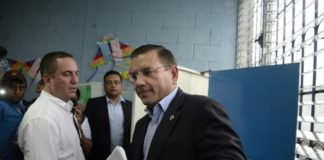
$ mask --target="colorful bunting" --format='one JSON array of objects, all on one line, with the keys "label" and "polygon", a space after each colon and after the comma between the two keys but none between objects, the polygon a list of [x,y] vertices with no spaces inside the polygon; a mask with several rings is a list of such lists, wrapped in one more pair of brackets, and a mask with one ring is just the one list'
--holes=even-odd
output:
[{"label": "colorful bunting", "polygon": [[101,52],[106,62],[107,61],[111,60],[111,54],[110,49],[107,43],[108,42],[102,41],[104,42],[97,42],[98,45],[100,50],[101,50]]},{"label": "colorful bunting", "polygon": [[120,67],[126,70],[122,73],[124,78],[128,80],[128,73],[127,71],[130,64],[130,55],[134,49],[134,48],[126,44],[121,42],[117,39],[114,39],[109,36],[103,36],[103,41],[101,42],[97,42],[98,46],[99,46],[97,52],[89,66],[91,70],[96,69],[87,80],[88,83],[94,76],[97,73],[98,67],[108,64],[109,64],[113,65],[109,68],[113,69],[115,67]]},{"label": "colorful bunting", "polygon": [[120,42],[120,46],[122,51],[122,57],[126,57],[131,56],[129,55],[133,52],[134,48],[130,46]]},{"label": "colorful bunting", "polygon": [[38,59],[34,60],[34,62],[30,68],[28,72],[28,75],[34,79],[37,78],[38,80],[37,75],[39,73],[39,69],[41,60],[40,58],[36,58]]},{"label": "colorful bunting", "polygon": [[111,39],[110,44],[112,50],[112,54],[114,57],[121,58],[122,56],[122,52],[119,41],[118,39],[114,39],[116,40],[112,40]]},{"label": "colorful bunting", "polygon": [[122,75],[123,79],[129,79],[129,77],[128,70],[126,70],[122,72],[121,75]]},{"label": "colorful bunting", "polygon": [[16,70],[22,72],[23,74],[28,75],[28,72],[30,68],[34,62],[36,60],[32,60],[27,62],[22,62],[17,60],[9,59],[9,58],[7,59],[10,65],[12,70]]},{"label": "colorful bunting", "polygon": [[104,58],[103,54],[102,54],[100,49],[98,49],[96,54],[89,66],[91,68],[89,69],[94,69],[98,67],[102,66],[106,63]]}]

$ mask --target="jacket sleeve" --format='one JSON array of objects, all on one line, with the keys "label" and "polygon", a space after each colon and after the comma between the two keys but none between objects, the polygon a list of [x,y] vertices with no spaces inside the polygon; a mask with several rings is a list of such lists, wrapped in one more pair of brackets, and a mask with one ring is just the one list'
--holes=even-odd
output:
[{"label": "jacket sleeve", "polygon": [[199,158],[197,159],[204,160],[209,159],[228,160],[232,159],[239,160],[245,160],[246,158],[243,152],[242,147],[240,140],[238,136],[232,127],[229,119],[222,106],[218,103],[210,99],[206,104],[199,109],[198,118],[195,128],[196,135],[195,140],[197,145]]}]

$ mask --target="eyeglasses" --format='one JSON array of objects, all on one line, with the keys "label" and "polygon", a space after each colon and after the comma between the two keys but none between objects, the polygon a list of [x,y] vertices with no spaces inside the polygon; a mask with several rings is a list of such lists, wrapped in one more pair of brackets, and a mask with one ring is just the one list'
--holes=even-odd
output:
[{"label": "eyeglasses", "polygon": [[140,74],[141,76],[146,77],[153,77],[154,74],[158,69],[167,67],[169,66],[158,66],[160,67],[152,68],[145,68],[137,72],[138,71],[134,72],[129,72],[129,79],[131,82],[135,82],[138,78]]},{"label": "eyeglasses", "polygon": [[105,84],[108,85],[113,85],[111,84],[117,85],[121,84],[121,81],[117,80],[113,81],[106,81]]}]

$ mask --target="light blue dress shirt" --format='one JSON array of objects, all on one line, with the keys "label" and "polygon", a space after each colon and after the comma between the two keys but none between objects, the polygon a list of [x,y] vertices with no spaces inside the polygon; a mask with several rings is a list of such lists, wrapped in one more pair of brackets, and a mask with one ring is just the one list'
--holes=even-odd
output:
[{"label": "light blue dress shirt", "polygon": [[178,90],[178,85],[170,94],[165,97],[158,103],[153,107],[153,111],[147,108],[145,110],[149,115],[149,116],[151,119],[148,126],[144,141],[143,149],[144,155],[144,160],[146,160],[150,146],[152,140],[156,130],[164,114],[168,108],[171,102],[175,96]]},{"label": "light blue dress shirt", "polygon": [[115,104],[113,104],[111,100],[107,97],[106,96],[107,101],[107,105],[109,117],[110,126],[111,144],[111,151],[117,146],[122,146],[123,142],[124,126],[124,116],[122,107],[121,102],[124,102],[125,100],[124,98],[120,96],[119,102],[118,102]]}]

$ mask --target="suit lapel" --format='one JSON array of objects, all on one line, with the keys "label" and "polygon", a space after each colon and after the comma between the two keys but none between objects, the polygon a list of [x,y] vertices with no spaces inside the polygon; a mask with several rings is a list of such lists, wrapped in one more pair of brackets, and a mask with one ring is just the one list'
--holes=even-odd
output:
[{"label": "suit lapel", "polygon": [[131,103],[126,100],[125,103],[123,100],[121,103],[122,108],[124,117],[124,122],[123,124],[124,128],[123,143],[123,147],[128,147],[128,145],[130,142],[130,134],[131,122],[131,118],[132,108]]},{"label": "suit lapel", "polygon": [[125,129],[129,127],[131,123],[131,118],[132,106],[130,105],[128,105],[127,101],[123,102],[122,100],[121,104],[123,112],[124,118],[124,127]]},{"label": "suit lapel", "polygon": [[[173,129],[178,121],[181,114],[180,109],[183,103],[183,97],[184,99],[183,92],[179,89],[174,99],[171,102],[158,127],[152,140],[149,151],[147,159],[149,160],[153,159],[154,160],[159,159],[159,156],[164,147],[165,143],[167,140]],[[146,131],[144,134],[145,135]]]},{"label": "suit lapel", "polygon": [[103,122],[104,126],[103,124],[104,129],[107,133],[109,136],[110,138],[110,126],[109,117],[107,105],[107,101],[105,95],[102,99],[102,102],[99,104],[101,104],[100,106],[102,113],[102,119],[104,123]]},{"label": "suit lapel", "polygon": [[142,121],[137,123],[141,123],[136,125],[136,129],[133,136],[133,140],[137,140],[132,142],[133,144],[133,145],[132,149],[134,150],[133,155],[135,152],[134,160],[142,160],[144,157],[143,152],[143,148],[144,140],[146,133],[148,125],[150,121],[150,119],[148,115],[147,115],[141,120]]}]

